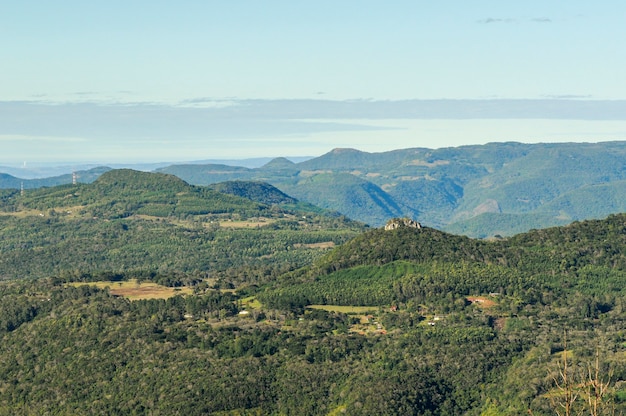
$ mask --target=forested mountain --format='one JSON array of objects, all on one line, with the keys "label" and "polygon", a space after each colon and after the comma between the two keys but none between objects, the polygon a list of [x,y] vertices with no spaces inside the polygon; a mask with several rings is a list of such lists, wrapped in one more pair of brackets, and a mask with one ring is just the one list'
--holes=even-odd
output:
[{"label": "forested mountain", "polygon": [[237,273],[253,273],[264,279],[290,268],[301,267],[322,252],[315,244],[330,246],[344,242],[363,229],[362,225],[295,200],[270,187],[253,182],[247,192],[245,184],[238,184],[239,191],[260,202],[203,187],[193,186],[172,175],[112,169],[90,184],[65,185],[21,192],[17,190],[5,191],[0,195],[0,278],[41,277],[62,273],[105,272],[199,272],[214,274],[230,272],[235,280]]},{"label": "forested mountain", "polygon": [[[191,185],[176,175],[122,169],[106,171],[93,183],[0,191],[0,414],[37,414],[400,415],[552,415],[567,407],[569,414],[612,415],[626,413],[626,214],[529,231],[506,238],[478,239],[453,234],[407,219],[392,219],[385,228],[372,229],[299,200],[266,182],[234,180],[206,186]],[[474,156],[492,176],[486,176],[454,148],[424,162],[402,165],[400,151],[384,155],[403,172],[411,167],[457,169],[464,185],[447,178],[403,181],[415,196],[429,188],[444,200],[465,199],[468,189],[489,177],[499,189],[512,193],[511,182],[525,183],[508,169],[521,157],[539,157],[518,144],[474,148]],[[390,196],[391,187],[367,181],[368,176],[354,172],[318,172],[316,162],[338,165],[346,154],[350,165],[380,169],[376,156],[341,150],[320,161],[310,160],[304,177],[298,165],[281,159],[252,172],[270,180],[275,168],[299,181],[320,182],[319,192],[336,199],[344,183],[352,201],[369,204],[355,188],[376,196],[377,206],[392,215],[405,209]],[[489,212],[470,220],[487,225],[486,218],[499,227],[502,217],[522,223],[526,214],[549,223],[551,205],[563,210],[582,197],[602,196],[604,206],[618,206],[609,189],[619,183],[619,161],[614,161],[610,178],[576,178],[570,187],[556,180],[542,188],[535,174],[527,187],[554,191],[550,204],[532,199],[522,203],[538,207],[517,214]],[[486,185],[487,207],[506,207]],[[532,168],[557,174],[546,159]],[[458,215],[461,201],[448,207]],[[474,166],[465,171],[454,164]],[[576,159],[581,167],[592,162]]]},{"label": "forested mountain", "polygon": [[[162,167],[157,171],[173,174],[194,185],[208,185],[232,181],[256,181],[270,184],[289,196],[375,226],[383,225],[390,218],[404,216],[410,217],[430,226],[451,232],[475,237],[508,236],[533,229],[566,224],[576,220],[599,218],[626,210],[626,142],[529,144],[506,142],[438,149],[412,148],[379,153],[369,153],[351,149],[336,149],[322,156],[297,163],[279,157],[258,168],[212,164],[191,164]],[[5,175],[0,181],[0,187],[19,189],[23,181],[25,188],[51,186],[72,181],[72,175],[28,181]],[[90,182],[107,168],[100,168],[78,173],[78,182]]]},{"label": "forested mountain", "polygon": [[208,187],[219,192],[225,193],[242,197],[258,202],[269,204],[294,204],[298,202],[297,200],[282,192],[271,185],[264,182],[250,181],[227,181],[211,185]]},{"label": "forested mountain", "polygon": [[[450,234],[407,220],[393,219],[386,228],[366,230],[344,219],[308,213],[303,215],[203,187],[192,187],[174,176],[112,170],[94,183],[4,195],[0,250],[5,278],[9,269],[38,279],[10,279],[0,284],[0,414],[50,414],[391,415],[507,415],[516,414],[553,415],[567,405],[572,414],[614,415],[626,412],[626,218],[623,214],[486,241]],[[131,300],[117,289],[119,285],[139,289],[147,280],[179,288],[181,294],[172,297]],[[318,248],[331,237],[346,242],[331,250]],[[252,212],[269,223],[249,228]],[[92,285],[101,279],[111,279],[103,290]],[[219,227],[203,220],[221,218]],[[25,263],[11,260],[27,254]],[[252,194],[265,187],[254,184]]]},{"label": "forested mountain", "polygon": [[431,226],[473,236],[511,235],[534,228],[566,224],[574,220],[598,218],[625,210],[626,142],[537,144],[507,142],[439,149],[413,148],[380,153],[367,153],[352,149],[336,149],[322,156],[299,163],[271,163],[260,169],[247,169],[219,166],[171,166],[160,170],[178,175],[191,183],[203,184],[236,179],[256,179],[265,181],[298,199],[340,212],[353,218],[378,227],[394,216],[409,216]]},{"label": "forested mountain", "polygon": [[[410,357],[429,363],[418,371],[429,377],[429,370],[437,369],[444,379],[433,383],[444,396],[434,395],[434,402],[422,407],[423,396],[408,409],[411,414],[502,414],[555,414],[569,399],[572,413],[605,414],[622,414],[626,409],[626,362],[622,326],[626,318],[626,215],[620,214],[605,219],[534,231],[505,239],[485,241],[450,234],[426,227],[399,226],[368,231],[329,253],[310,266],[284,275],[257,296],[265,306],[305,312],[307,305],[336,305],[335,310],[362,305],[374,305],[386,311],[379,319],[393,348],[402,348],[406,358],[398,360],[389,375],[405,376]],[[455,377],[482,386],[472,388],[459,381],[451,382]],[[478,345],[485,349],[479,355],[473,348]],[[499,364],[485,364],[498,356]],[[429,345],[429,352],[419,347]],[[452,330],[457,338],[449,339]],[[419,351],[419,358],[410,351]]]}]

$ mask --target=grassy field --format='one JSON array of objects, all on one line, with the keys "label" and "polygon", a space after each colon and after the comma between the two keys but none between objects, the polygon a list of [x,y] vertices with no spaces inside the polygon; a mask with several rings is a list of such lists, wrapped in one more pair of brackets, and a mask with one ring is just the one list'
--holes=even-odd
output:
[{"label": "grassy field", "polygon": [[219,221],[220,228],[253,228],[265,226],[275,222],[277,220],[266,218],[262,218],[254,220],[229,220]]},{"label": "grassy field", "polygon": [[470,296],[466,298],[466,299],[472,303],[484,309],[488,309],[496,305],[496,303],[494,300],[484,296]]},{"label": "grassy field", "polygon": [[104,281],[88,283],[72,283],[73,286],[80,286],[86,284],[102,288],[108,287],[112,295],[125,297],[131,300],[150,299],[165,299],[180,294],[192,294],[192,289],[187,287],[181,288],[174,288],[162,286],[151,282],[137,282],[135,279],[130,281],[122,281],[118,282]]},{"label": "grassy field", "polygon": [[248,309],[262,309],[262,304],[253,296],[249,296],[251,297],[242,298],[241,301],[242,306],[246,307]]},{"label": "grassy field", "polygon": [[335,243],[331,241],[327,242],[314,243],[306,244],[294,244],[294,247],[297,248],[305,247],[306,248],[315,248],[324,249],[331,248],[335,246]]},{"label": "grassy field", "polygon": [[60,216],[72,218],[83,218],[86,216],[80,212],[86,207],[82,206],[73,206],[71,207],[57,207],[45,210],[41,210],[33,209],[23,208],[18,211],[12,212],[0,212],[0,216],[10,216],[18,218],[23,218],[35,216],[44,217],[48,217],[52,215],[56,216]]}]

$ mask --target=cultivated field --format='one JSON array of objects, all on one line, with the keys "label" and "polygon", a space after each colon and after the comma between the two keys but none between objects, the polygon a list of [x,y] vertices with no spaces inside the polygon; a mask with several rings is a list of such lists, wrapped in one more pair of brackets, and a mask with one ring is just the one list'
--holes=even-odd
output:
[{"label": "cultivated field", "polygon": [[104,281],[87,283],[72,283],[73,286],[79,286],[87,284],[101,288],[108,287],[111,294],[117,296],[122,296],[131,300],[150,299],[166,299],[173,296],[181,294],[192,294],[192,289],[187,287],[179,288],[166,287],[150,282],[139,282],[135,280],[121,282]]},{"label": "cultivated field", "polygon": [[483,296],[470,296],[466,298],[466,299],[471,302],[471,303],[480,307],[484,309],[488,309],[496,305],[496,303],[493,299]]},{"label": "cultivated field", "polygon": [[275,222],[276,220],[268,218],[257,218],[259,219],[239,220],[225,220],[217,222],[221,228],[255,228],[265,226]]}]

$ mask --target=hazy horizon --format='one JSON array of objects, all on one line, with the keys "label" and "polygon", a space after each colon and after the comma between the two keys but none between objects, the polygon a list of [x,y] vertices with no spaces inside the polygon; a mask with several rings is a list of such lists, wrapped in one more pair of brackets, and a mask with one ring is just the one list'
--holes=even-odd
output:
[{"label": "hazy horizon", "polygon": [[0,76],[0,165],[67,163],[144,163],[302,155],[317,156],[339,146],[374,152],[413,147],[435,148],[501,141],[544,142],[626,140],[626,84],[621,82],[626,64],[618,39],[626,38],[625,3],[609,1],[600,4],[577,0],[561,4],[531,0],[523,3],[487,2],[449,4],[400,0],[384,4],[370,0],[333,2],[324,0],[309,4],[271,0],[257,3],[215,2],[120,2],[95,3],[70,0],[58,3],[6,3],[0,16],[0,45],[6,56]]},{"label": "hazy horizon", "polygon": [[54,104],[35,102],[0,102],[0,126],[12,133],[0,135],[2,146],[0,165],[17,166],[24,162],[45,164],[58,163],[149,163],[225,159],[244,159],[260,157],[281,157],[318,156],[336,148],[353,148],[371,153],[414,147],[437,148],[505,141],[517,141],[527,143],[550,142],[594,142],[626,139],[626,101],[563,100],[432,100],[376,101],[277,100],[236,101],[225,107],[192,108],[168,105],[144,104],[100,104],[88,103]]}]

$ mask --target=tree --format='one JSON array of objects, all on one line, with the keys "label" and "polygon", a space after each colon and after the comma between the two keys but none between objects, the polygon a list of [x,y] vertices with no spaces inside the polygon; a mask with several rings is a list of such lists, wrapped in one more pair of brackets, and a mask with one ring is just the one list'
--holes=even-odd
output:
[{"label": "tree", "polygon": [[607,411],[611,411],[611,404],[608,398],[613,372],[611,367],[604,378],[601,373],[599,348],[596,348],[595,359],[593,364],[587,364],[587,379],[584,385],[589,413],[593,416],[597,416]]},{"label": "tree", "polygon": [[564,348],[562,352],[562,359],[557,364],[558,367],[557,374],[553,376],[553,382],[558,392],[550,395],[550,400],[553,408],[558,416],[571,416],[573,411],[574,405],[578,398],[578,392],[575,384],[575,380],[573,372],[573,368],[570,364],[568,356],[569,352],[567,348],[567,339],[565,333],[564,338]]},{"label": "tree", "polygon": [[553,382],[557,391],[550,394],[550,399],[553,409],[557,415],[567,416],[587,413],[591,416],[610,415],[614,411],[611,398],[613,369],[609,368],[605,373],[602,368],[599,346],[596,348],[593,362],[589,362],[577,371],[570,361],[566,335],[564,335],[564,348],[561,361],[557,363],[558,369],[555,376],[553,374]]}]

